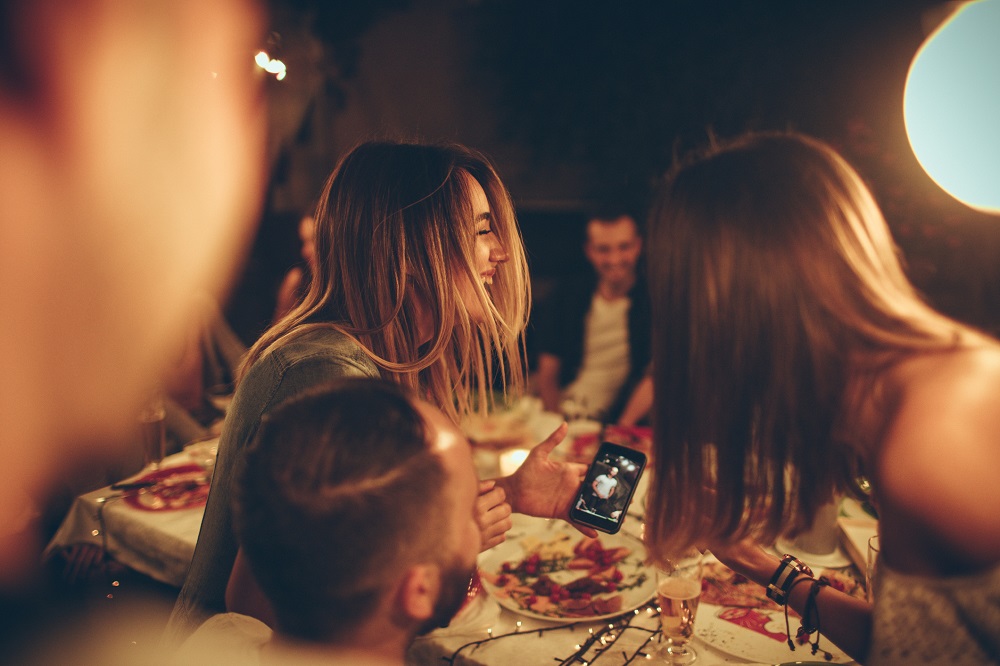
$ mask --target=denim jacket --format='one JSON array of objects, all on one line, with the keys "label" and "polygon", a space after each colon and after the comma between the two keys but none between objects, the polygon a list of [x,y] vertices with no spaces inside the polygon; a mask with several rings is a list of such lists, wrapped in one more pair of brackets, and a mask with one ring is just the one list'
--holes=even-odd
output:
[{"label": "denim jacket", "polygon": [[169,622],[166,638],[170,641],[181,641],[212,613],[225,612],[225,591],[238,548],[233,528],[232,489],[233,478],[244,452],[253,440],[264,415],[288,399],[337,377],[380,377],[378,368],[356,343],[335,329],[319,329],[307,332],[265,355],[252,366],[238,385],[223,426],[212,483],[193,559]]}]

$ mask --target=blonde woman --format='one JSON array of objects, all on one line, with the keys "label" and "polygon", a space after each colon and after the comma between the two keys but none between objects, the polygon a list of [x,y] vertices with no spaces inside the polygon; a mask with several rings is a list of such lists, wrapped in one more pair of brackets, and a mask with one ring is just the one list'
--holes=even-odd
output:
[{"label": "blonde woman", "polygon": [[[690,159],[669,175],[650,220],[650,284],[653,310],[655,483],[646,533],[652,549],[662,555],[695,544],[708,545],[726,564],[772,590],[773,597],[799,611],[850,655],[868,664],[993,663],[1000,660],[1000,486],[1000,347],[997,342],[930,309],[905,278],[885,221],[861,179],[832,148],[794,133],[750,135]],[[780,561],[757,546],[792,528],[808,526],[816,509],[839,493],[855,492],[861,476],[868,478],[880,517],[881,561],[873,607],[816,582],[795,560]]]},{"label": "blonde woman", "polygon": [[[231,526],[230,487],[233,470],[266,414],[283,401],[337,376],[384,377],[409,387],[457,421],[478,406],[488,405],[494,380],[516,394],[523,386],[523,355],[521,340],[530,302],[525,254],[510,197],[487,158],[465,147],[379,142],[362,144],[343,158],[326,184],[316,211],[316,271],[304,300],[263,335],[249,351],[224,428],[212,487],[195,555],[170,624],[174,638],[212,612],[221,611],[225,594],[229,608],[270,619],[237,549]],[[564,516],[584,471],[581,466],[554,463],[547,455],[565,435],[565,425],[535,449],[517,475],[482,483],[477,513],[485,549],[502,541],[513,510],[536,515]]]}]

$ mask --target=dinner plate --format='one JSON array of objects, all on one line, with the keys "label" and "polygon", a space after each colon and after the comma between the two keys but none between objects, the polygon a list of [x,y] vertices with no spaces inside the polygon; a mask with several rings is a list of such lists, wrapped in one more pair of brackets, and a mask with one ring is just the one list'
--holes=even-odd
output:
[{"label": "dinner plate", "polygon": [[124,501],[134,508],[149,511],[165,511],[187,509],[205,506],[209,490],[209,483],[202,467],[195,464],[186,464],[157,470],[129,482],[137,485],[148,484],[152,485],[125,491]]},{"label": "dinner plate", "polygon": [[[483,586],[500,605],[520,615],[552,622],[564,623],[601,620],[615,617],[645,605],[655,595],[655,574],[643,564],[646,554],[643,544],[637,539],[622,533],[616,534],[601,534],[599,540],[603,548],[608,549],[623,547],[631,552],[616,565],[622,574],[622,584],[628,588],[599,595],[604,598],[621,595],[622,603],[620,609],[610,613],[580,616],[564,614],[557,607],[544,614],[521,607],[516,601],[503,593],[502,589],[487,580],[487,575],[500,573],[504,563],[515,565],[530,554],[525,546],[531,547],[540,543],[548,543],[563,538],[569,538],[575,544],[585,537],[566,522],[559,520],[548,520],[515,515],[513,528],[508,533],[505,542],[480,555],[479,562]],[[549,578],[558,584],[564,585],[587,574],[585,570],[571,569],[564,566],[548,573]]]},{"label": "dinner plate", "polygon": [[[695,635],[708,644],[730,655],[751,661],[773,663],[795,663],[796,657],[801,657],[804,663],[814,663],[817,658],[823,659],[822,653],[811,654],[811,645],[797,643],[794,652],[788,648],[784,612],[763,609],[723,606],[702,603],[699,608],[695,623]],[[848,663],[854,661],[825,637],[820,636],[820,649],[831,653],[833,660],[824,663]],[[800,624],[800,618],[789,617],[789,625],[793,638]],[[810,639],[815,642],[815,633]]]}]

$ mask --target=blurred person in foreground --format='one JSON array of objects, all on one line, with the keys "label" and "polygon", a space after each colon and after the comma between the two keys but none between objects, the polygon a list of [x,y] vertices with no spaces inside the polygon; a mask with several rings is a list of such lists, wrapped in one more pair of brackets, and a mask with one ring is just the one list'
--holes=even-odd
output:
[{"label": "blurred person in foreground", "polygon": [[21,637],[23,627],[34,620],[29,605],[39,581],[32,573],[42,549],[34,518],[59,476],[71,474],[77,462],[120,454],[110,446],[132,427],[141,402],[183,334],[190,294],[197,287],[220,293],[230,278],[257,216],[263,181],[265,120],[252,58],[263,32],[259,7],[249,0],[117,2],[113,0],[3,0],[0,27],[0,200],[0,307],[5,325],[0,326],[0,458],[3,470],[0,480],[0,598],[18,600],[4,616],[4,638]]},{"label": "blurred person in foreground", "polygon": [[[515,395],[523,390],[522,339],[530,299],[524,250],[510,197],[491,163],[481,154],[462,146],[391,142],[365,142],[344,156],[326,183],[316,211],[315,274],[304,299],[250,348],[223,427],[212,484],[192,564],[168,627],[167,641],[180,640],[208,615],[228,608],[270,620],[269,606],[239,554],[231,517],[231,478],[264,417],[280,403],[336,377],[381,377],[411,388],[457,423],[470,411],[488,409],[494,379]],[[515,475],[482,482],[478,510],[484,550],[504,540],[512,511],[548,517],[565,517],[586,468],[549,459],[549,454],[565,435],[565,423],[533,451]]]},{"label": "blurred person in foreground", "polygon": [[[535,377],[538,392],[546,410],[598,419],[604,422],[616,422],[647,373],[650,356],[650,313],[645,281],[639,271],[642,248],[642,237],[634,217],[621,208],[592,213],[586,225],[583,251],[594,272],[588,279],[563,280],[538,317],[537,340],[539,355]],[[646,415],[633,408],[627,412],[630,426]]]},{"label": "blurred person in foreground", "polygon": [[[903,273],[887,226],[869,191],[852,168],[826,144],[794,133],[749,135],[691,158],[669,175],[652,213],[648,250],[659,259],[650,266],[655,371],[654,430],[655,480],[645,534],[651,551],[664,557],[694,543],[709,547],[726,565],[762,585],[774,584],[776,601],[785,601],[848,654],[867,664],[979,664],[1000,662],[1000,490],[994,474],[1000,466],[1000,346],[996,341],[932,310],[919,298]],[[857,495],[860,476],[871,482],[871,500],[878,510],[881,552],[873,606],[819,583],[792,558],[782,562],[761,547],[789,528],[807,529],[817,509],[844,492]]]},{"label": "blurred person in foreground", "polygon": [[479,493],[469,442],[453,423],[431,404],[413,399],[399,383],[369,379],[344,379],[299,395],[266,415],[235,482],[234,509],[238,537],[246,558],[276,614],[274,631],[254,618],[232,612],[211,617],[186,641],[177,657],[178,663],[274,663],[401,664],[413,637],[449,623],[466,598],[481,540],[474,510]]}]

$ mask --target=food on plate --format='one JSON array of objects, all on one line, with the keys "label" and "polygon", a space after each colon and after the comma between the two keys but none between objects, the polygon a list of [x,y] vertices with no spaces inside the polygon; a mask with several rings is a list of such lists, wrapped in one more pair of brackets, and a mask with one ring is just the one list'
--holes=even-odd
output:
[{"label": "food on plate", "polygon": [[[708,562],[704,567],[701,599],[702,603],[733,607],[756,608],[767,610],[783,610],[783,607],[767,598],[764,587],[733,571],[719,562]],[[818,574],[826,577],[834,588],[860,598],[864,598],[863,589],[858,581],[843,573],[832,570],[824,570]],[[797,617],[794,609],[789,608],[790,614]]]},{"label": "food on plate", "polygon": [[526,536],[519,542],[526,555],[520,560],[504,562],[498,571],[481,571],[482,578],[496,588],[495,593],[498,597],[513,600],[521,609],[551,617],[593,617],[614,614],[622,609],[623,601],[620,591],[643,585],[647,576],[642,571],[626,576],[620,567],[633,552],[627,547],[605,547],[598,538],[578,537],[568,534],[562,534],[548,541],[542,541],[536,537]]},{"label": "food on plate", "polygon": [[721,563],[715,562],[707,562],[704,567],[701,600],[705,603],[723,606],[732,606],[773,610],[781,610],[782,607],[767,597],[764,587],[733,571]]},{"label": "food on plate", "polygon": [[202,506],[206,503],[209,490],[209,481],[202,466],[187,464],[155,471],[129,483],[123,495],[126,503],[135,508],[152,511],[189,509]]}]

